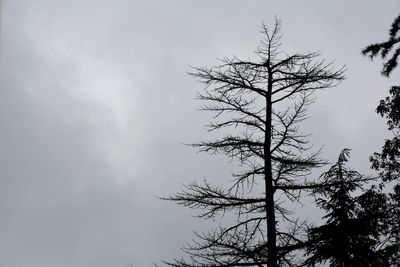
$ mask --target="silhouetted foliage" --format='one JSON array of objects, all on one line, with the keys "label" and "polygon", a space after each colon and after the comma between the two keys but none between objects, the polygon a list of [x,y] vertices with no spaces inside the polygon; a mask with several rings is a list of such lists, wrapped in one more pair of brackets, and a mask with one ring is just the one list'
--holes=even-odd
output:
[{"label": "silhouetted foliage", "polygon": [[317,205],[328,213],[324,216],[326,223],[320,226],[309,229],[309,237],[310,243],[307,247],[307,253],[310,257],[306,260],[307,266],[315,266],[322,263],[329,262],[329,266],[336,267],[389,266],[389,259],[385,249],[379,248],[382,244],[380,238],[383,233],[387,233],[388,228],[387,221],[387,200],[385,195],[375,190],[371,189],[359,197],[355,197],[351,195],[356,189],[361,189],[363,184],[370,179],[363,176],[356,171],[349,169],[346,165],[349,155],[349,150],[345,149],[340,154],[337,162],[322,176],[326,183],[333,185],[328,187],[318,188],[315,192]]},{"label": "silhouetted foliage", "polygon": [[309,152],[310,146],[306,139],[307,135],[301,132],[298,124],[305,119],[307,108],[312,102],[312,92],[336,86],[343,78],[343,68],[335,71],[332,65],[318,59],[318,53],[288,55],[281,51],[280,21],[276,21],[275,26],[270,30],[262,24],[262,32],[265,37],[256,51],[258,61],[242,60],[236,57],[223,59],[220,66],[212,68],[196,68],[189,74],[199,79],[205,86],[205,90],[198,95],[199,99],[205,103],[202,109],[214,113],[213,122],[208,125],[210,131],[223,130],[227,132],[221,139],[201,142],[192,146],[211,154],[224,154],[240,163],[242,170],[234,175],[233,184],[226,188],[211,185],[208,181],[190,184],[182,192],[166,199],[174,201],[181,205],[200,210],[199,217],[207,219],[233,212],[237,218],[234,224],[220,227],[208,233],[196,235],[197,240],[184,248],[189,258],[166,263],[174,267],[244,266],[296,266],[292,252],[304,247],[304,241],[300,233],[304,227],[287,209],[288,201],[300,202],[300,192],[322,186],[319,182],[308,178],[309,171],[325,163],[318,158],[318,152]]},{"label": "silhouetted foliage", "polygon": [[391,260],[391,266],[398,267],[400,266],[400,183],[394,186],[392,193],[389,193],[389,203],[388,207],[387,212],[388,223],[387,224],[389,228],[386,237],[384,241],[386,246],[386,251]]},{"label": "silhouetted foliage", "polygon": [[381,176],[384,181],[391,181],[400,178],[400,86],[392,86],[389,92],[390,95],[383,100],[381,100],[379,105],[376,110],[378,114],[387,119],[388,129],[393,132],[394,136],[392,139],[387,139],[383,145],[381,153],[375,153],[369,158],[372,163],[372,168],[376,170],[380,171]]},{"label": "silhouetted foliage", "polygon": [[[391,181],[399,178],[400,170],[400,90],[400,86],[392,86],[389,92],[389,96],[382,100],[380,102],[375,111],[383,117],[387,119],[388,129],[394,133],[394,138],[386,140],[381,153],[375,153],[369,158],[372,163],[372,168],[380,172],[383,181]],[[397,43],[400,43],[400,38],[399,34],[400,30],[400,14],[394,21],[389,32],[389,40],[385,42],[369,45],[361,52],[365,55],[368,55],[372,58],[378,55],[379,51],[381,53],[381,57],[385,58]],[[397,65],[397,60],[400,53],[400,46],[395,51],[392,56],[384,65],[382,72],[383,76],[389,76]]]},{"label": "silhouetted foliage", "polygon": [[379,266],[400,267],[400,230],[399,226],[400,218],[400,186],[396,185],[393,192],[388,194],[377,188],[373,187],[356,199],[362,208],[359,212],[359,217],[370,224],[366,224],[373,230],[376,243],[372,255],[375,257],[370,260],[370,266]]},{"label": "silhouetted foliage", "polygon": [[[393,22],[389,31],[389,39],[384,42],[372,44],[363,49],[362,52],[364,55],[368,55],[372,59],[380,54],[381,58],[386,59],[390,52],[396,45],[400,43],[400,14]],[[389,76],[390,74],[397,65],[397,61],[400,54],[400,45],[394,51],[390,58],[383,64],[382,75]]]},{"label": "silhouetted foliage", "polygon": [[[389,91],[389,96],[381,100],[376,110],[377,113],[387,120],[388,129],[393,133],[393,138],[385,140],[381,153],[375,153],[369,158],[372,164],[372,168],[379,171],[379,176],[382,180],[381,187],[387,187],[388,182],[396,181],[397,183],[391,183],[393,189],[386,194],[387,202],[385,210],[387,220],[383,223],[387,227],[387,231],[382,233],[383,242],[382,245],[386,253],[386,257],[390,259],[390,266],[400,266],[400,173],[400,86],[392,86]],[[400,26],[400,14],[394,21],[389,33],[390,37],[388,41],[383,43],[368,46],[363,52],[365,54],[370,53],[371,58],[375,56],[381,51],[381,55],[384,59],[393,47],[400,42],[399,30]],[[397,47],[391,58],[385,63],[382,72],[383,76],[389,76],[392,71],[397,67],[397,60],[400,53],[400,47]]]}]

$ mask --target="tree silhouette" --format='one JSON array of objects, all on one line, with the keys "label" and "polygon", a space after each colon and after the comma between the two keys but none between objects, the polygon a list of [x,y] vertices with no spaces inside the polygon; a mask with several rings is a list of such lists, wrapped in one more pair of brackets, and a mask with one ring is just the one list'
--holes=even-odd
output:
[{"label": "tree silhouette", "polygon": [[[372,44],[366,47],[362,50],[362,54],[367,55],[372,59],[380,54],[383,60],[388,56],[391,51],[396,45],[400,43],[400,14],[393,22],[389,31],[389,39],[384,42]],[[397,61],[400,54],[400,45],[393,52],[391,57],[387,61],[383,63],[382,75],[389,76],[393,70],[397,65]]]},{"label": "tree silhouette", "polygon": [[[373,266],[379,266],[400,267],[400,228],[399,224],[400,220],[400,186],[395,184],[393,192],[389,193],[385,193],[380,189],[373,187],[357,198],[360,208],[358,215],[360,219],[365,221],[370,230],[373,234],[375,243],[374,252],[368,255],[374,255],[369,262]],[[369,258],[366,254],[365,258]],[[364,225],[361,223],[360,227]]]},{"label": "tree silhouette", "polygon": [[387,211],[388,225],[388,230],[385,238],[382,244],[386,245],[385,251],[386,251],[388,257],[390,257],[391,266],[396,267],[400,267],[400,183],[394,186],[393,192],[389,193],[389,203]]},{"label": "tree silhouette", "polygon": [[389,92],[389,96],[382,100],[380,102],[376,110],[378,114],[387,119],[388,130],[392,131],[393,135],[394,135],[392,139],[387,139],[383,145],[381,153],[375,153],[369,158],[372,163],[372,168],[380,172],[381,177],[385,181],[400,180],[400,86],[392,86]]},{"label": "tree silhouette", "polygon": [[346,166],[350,150],[344,149],[340,154],[337,162],[325,173],[322,176],[326,183],[332,186],[319,188],[315,190],[317,205],[328,213],[324,217],[326,223],[320,226],[309,229],[309,244],[307,247],[307,253],[310,257],[306,260],[307,266],[315,266],[322,263],[329,262],[331,267],[352,267],[375,266],[389,266],[390,249],[383,249],[384,245],[380,238],[383,234],[387,233],[388,228],[387,219],[388,219],[387,208],[388,203],[385,195],[378,191],[371,189],[358,197],[353,197],[351,194],[357,189],[361,189],[364,183],[372,179],[363,176],[356,171],[350,169]]},{"label": "tree silhouette", "polygon": [[[386,140],[381,153],[374,153],[370,158],[373,169],[380,171],[381,176],[384,181],[391,181],[399,178],[400,170],[400,86],[392,86],[389,91],[389,96],[381,100],[375,111],[387,120],[388,130],[393,131],[394,137]],[[393,48],[400,42],[400,15],[395,18],[389,31],[389,37],[388,41],[380,43],[372,44],[363,49],[362,53],[373,58],[380,54],[383,59],[385,59]],[[382,75],[387,76],[387,78],[397,65],[397,60],[400,54],[400,47],[397,47],[389,60],[384,63],[382,71]]]},{"label": "tree silhouette", "polygon": [[[400,86],[392,86],[389,91],[389,96],[379,102],[376,112],[387,120],[388,130],[393,133],[392,139],[386,139],[381,152],[374,153],[370,158],[372,165],[371,167],[379,172],[379,176],[382,181],[380,185],[382,187],[393,184],[392,191],[386,194],[388,203],[386,206],[386,216],[387,220],[383,223],[387,226],[387,231],[382,233],[383,240],[382,245],[386,253],[386,257],[390,259],[390,266],[400,266],[400,173]],[[365,55],[369,55],[372,58],[381,53],[381,57],[385,58],[394,47],[400,43],[400,14],[394,21],[389,32],[389,40],[385,42],[370,45],[361,52]],[[400,54],[400,47],[397,47],[392,56],[388,61],[384,63],[382,74],[388,77],[397,66],[397,61]],[[390,184],[387,182],[396,182]]]},{"label": "tree silhouette", "polygon": [[335,70],[331,64],[318,59],[319,55],[315,53],[289,55],[281,51],[280,23],[277,19],[272,30],[262,24],[262,32],[265,38],[256,50],[258,61],[242,60],[236,57],[223,59],[219,66],[212,68],[201,67],[193,69],[192,76],[199,79],[205,86],[204,91],[198,94],[198,98],[205,103],[201,109],[214,113],[213,120],[208,126],[210,131],[222,130],[225,134],[219,140],[201,142],[192,145],[200,150],[213,154],[221,153],[240,163],[241,171],[233,175],[234,182],[226,188],[214,186],[208,181],[190,184],[181,192],[166,199],[174,201],[181,205],[200,210],[199,217],[211,218],[231,212],[237,216],[233,225],[221,226],[208,233],[197,234],[194,243],[183,248],[189,259],[177,259],[166,264],[177,267],[246,266],[296,266],[292,253],[305,245],[300,233],[304,226],[297,219],[292,217],[288,205],[289,201],[300,202],[300,192],[321,186],[317,181],[308,178],[311,170],[316,167],[321,166],[324,162],[318,158],[318,152],[311,152],[306,133],[300,132],[299,123],[305,119],[307,109],[313,100],[312,95],[315,91],[335,86],[344,79],[343,69]]}]

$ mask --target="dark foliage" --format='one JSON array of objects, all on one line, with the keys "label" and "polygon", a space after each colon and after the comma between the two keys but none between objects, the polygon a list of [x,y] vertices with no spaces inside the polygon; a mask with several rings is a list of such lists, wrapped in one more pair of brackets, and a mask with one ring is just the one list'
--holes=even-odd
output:
[{"label": "dark foliage", "polygon": [[[372,165],[371,167],[379,172],[379,177],[382,181],[381,188],[390,184],[386,182],[396,182],[389,192],[385,194],[379,193],[386,198],[386,203],[366,198],[365,206],[375,207],[373,209],[384,207],[384,215],[381,219],[381,225],[378,229],[381,241],[380,246],[382,252],[388,263],[386,266],[400,266],[400,184],[398,183],[400,180],[400,86],[392,86],[389,91],[389,96],[381,100],[376,110],[377,113],[387,120],[388,130],[393,132],[393,138],[385,140],[381,153],[374,153],[370,158]],[[368,55],[372,58],[377,56],[380,51],[382,59],[386,57],[392,49],[400,43],[400,14],[394,21],[389,32],[389,40],[385,42],[371,45],[362,50],[364,55]],[[390,59],[384,63],[382,75],[389,76],[393,70],[397,67],[397,62],[400,52],[399,45],[394,51]],[[378,207],[374,202],[379,203]]]},{"label": "dark foliage", "polygon": [[[389,31],[389,39],[384,42],[372,44],[368,46],[362,50],[362,54],[367,55],[372,59],[380,54],[383,60],[388,56],[393,48],[394,50],[389,59],[383,63],[382,75],[389,76],[394,69],[398,65],[397,61],[400,54],[400,46],[397,45],[400,43],[400,14],[393,22]],[[396,50],[394,48],[397,46]]]},{"label": "dark foliage", "polygon": [[309,229],[309,244],[307,248],[307,253],[310,257],[306,260],[307,266],[317,266],[322,263],[329,262],[330,267],[337,267],[390,266],[386,251],[380,248],[381,242],[380,238],[383,233],[387,233],[387,200],[385,195],[377,191],[372,189],[366,192],[358,198],[351,195],[356,189],[361,189],[363,184],[371,179],[363,176],[357,172],[346,167],[350,150],[346,149],[341,152],[337,162],[322,176],[326,183],[333,186],[320,188],[315,191],[317,205],[328,213],[324,216],[326,223],[320,226]]},{"label": "dark foliage", "polygon": [[385,223],[386,231],[381,245],[384,249],[385,255],[388,259],[391,267],[400,267],[400,184],[396,184],[393,189],[393,192],[388,194],[388,204],[385,211],[386,213],[386,219]]},{"label": "dark foliage", "polygon": [[372,168],[380,172],[381,176],[384,181],[391,181],[400,178],[400,86],[393,86],[389,92],[390,95],[383,100],[381,100],[379,105],[376,110],[378,114],[387,119],[388,129],[392,131],[395,136],[391,139],[387,139],[383,145],[381,153],[375,153],[369,158],[372,163]]}]

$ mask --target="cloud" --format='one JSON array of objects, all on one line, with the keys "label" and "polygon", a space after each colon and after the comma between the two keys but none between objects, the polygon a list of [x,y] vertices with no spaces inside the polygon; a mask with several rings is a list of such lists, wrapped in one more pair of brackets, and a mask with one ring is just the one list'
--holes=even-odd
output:
[{"label": "cloud", "polygon": [[[210,120],[209,114],[198,112],[194,93],[203,86],[186,74],[190,66],[212,66],[218,64],[217,58],[234,55],[244,58],[251,57],[260,37],[257,26],[262,22],[270,23],[276,13],[283,21],[284,46],[291,51],[321,51],[324,57],[335,59],[338,65],[347,64],[350,77],[341,87],[321,94],[310,111],[310,119],[304,126],[315,133],[312,140],[317,146],[325,144],[324,157],[334,160],[343,146],[352,145],[356,165],[368,170],[367,155],[379,146],[384,135],[383,125],[373,112],[374,104],[386,92],[377,92],[376,88],[386,87],[391,83],[379,77],[379,63],[371,64],[358,54],[363,45],[373,41],[377,33],[386,30],[397,9],[360,1],[343,11],[344,1],[333,4],[314,2],[304,5],[258,1],[245,4],[241,1],[94,1],[3,1],[0,64],[0,236],[0,265],[13,267],[82,266],[150,266],[158,260],[181,256],[179,246],[191,240],[191,231],[207,227],[207,223],[190,217],[191,212],[155,198],[179,191],[181,184],[206,177],[217,182],[229,180],[232,166],[227,159],[200,154],[181,144],[195,142],[208,136],[202,126]],[[380,125],[371,129],[371,121]],[[380,19],[372,20],[374,13]],[[363,5],[363,13],[357,9]]]}]

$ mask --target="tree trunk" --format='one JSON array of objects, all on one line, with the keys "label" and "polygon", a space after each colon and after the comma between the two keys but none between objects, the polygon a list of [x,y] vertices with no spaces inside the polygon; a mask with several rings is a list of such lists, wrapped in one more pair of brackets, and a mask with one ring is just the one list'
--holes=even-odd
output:
[{"label": "tree trunk", "polygon": [[271,94],[272,90],[272,80],[271,73],[269,73],[268,82],[268,90],[266,100],[266,127],[265,131],[264,152],[264,162],[265,170],[264,168],[265,182],[265,199],[267,227],[267,246],[268,250],[267,267],[278,267],[277,260],[276,235],[276,224],[274,202],[274,192],[272,170],[272,162],[270,150],[271,149],[272,131],[272,98]]}]

